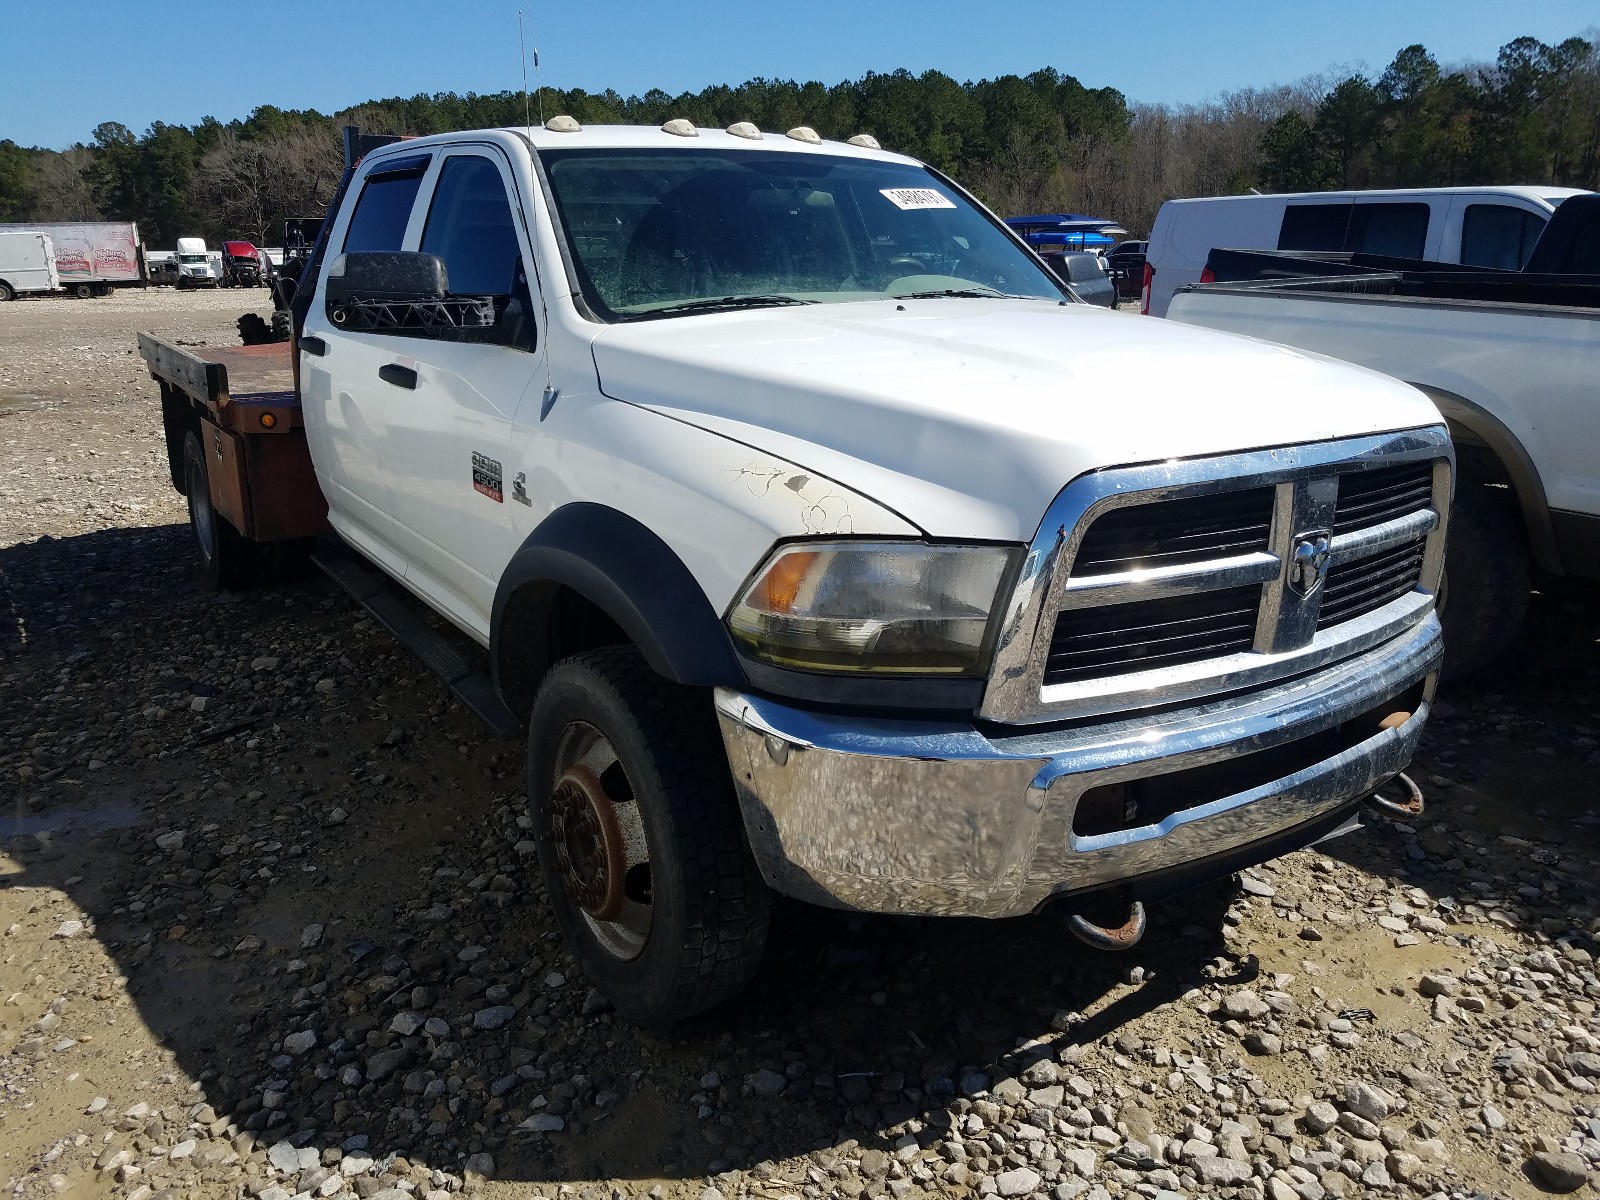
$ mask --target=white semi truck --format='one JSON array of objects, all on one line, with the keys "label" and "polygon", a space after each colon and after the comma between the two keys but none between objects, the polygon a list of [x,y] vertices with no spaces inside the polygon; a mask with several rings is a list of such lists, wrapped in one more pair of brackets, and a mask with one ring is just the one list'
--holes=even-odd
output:
[{"label": "white semi truck", "polygon": [[197,237],[182,237],[177,239],[176,250],[176,263],[177,271],[176,286],[180,289],[219,286],[221,277],[220,256],[215,256],[208,251],[205,241]]}]

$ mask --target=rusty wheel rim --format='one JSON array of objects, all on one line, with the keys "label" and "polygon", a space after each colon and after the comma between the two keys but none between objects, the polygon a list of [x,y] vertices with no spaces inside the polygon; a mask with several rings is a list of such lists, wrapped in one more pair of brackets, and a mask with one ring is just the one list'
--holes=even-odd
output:
[{"label": "rusty wheel rim", "polygon": [[610,740],[588,723],[573,722],[561,733],[549,806],[549,832],[562,889],[607,954],[625,961],[639,956],[648,938],[653,914],[648,843],[633,786]]}]

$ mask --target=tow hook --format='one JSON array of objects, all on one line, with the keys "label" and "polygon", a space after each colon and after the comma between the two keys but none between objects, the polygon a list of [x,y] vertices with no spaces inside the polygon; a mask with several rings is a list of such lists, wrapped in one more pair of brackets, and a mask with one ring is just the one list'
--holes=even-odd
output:
[{"label": "tow hook", "polygon": [[[1406,774],[1402,772],[1394,776],[1367,797],[1366,803],[1384,815],[1399,821],[1413,821],[1421,817],[1425,810],[1425,802],[1420,787]],[[1405,794],[1403,798],[1397,799],[1384,794],[1386,790],[1402,790]]]},{"label": "tow hook", "polygon": [[1066,913],[1063,918],[1072,934],[1091,948],[1109,951],[1120,951],[1130,949],[1142,939],[1147,929],[1146,911],[1142,902],[1135,899],[1130,902],[1127,917],[1122,925],[1115,927],[1106,927],[1096,924],[1079,912]]}]

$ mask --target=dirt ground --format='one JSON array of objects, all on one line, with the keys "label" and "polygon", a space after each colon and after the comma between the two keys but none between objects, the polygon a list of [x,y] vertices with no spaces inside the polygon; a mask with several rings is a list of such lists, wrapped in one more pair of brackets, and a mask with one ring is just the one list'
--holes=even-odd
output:
[{"label": "dirt ground", "polygon": [[668,1037],[647,1036],[613,1019],[566,956],[529,867],[519,745],[493,739],[353,604],[318,578],[220,597],[198,585],[183,502],[168,482],[156,395],[134,347],[139,329],[187,343],[231,343],[240,313],[265,310],[266,292],[156,292],[89,301],[20,301],[0,308],[0,1189],[16,1197],[428,1196],[468,1189],[487,1197],[986,1195],[1114,1196],[1537,1195],[1556,1189],[1562,1159],[1579,1190],[1593,1190],[1600,1159],[1600,983],[1593,966],[1600,929],[1600,607],[1588,589],[1544,580],[1519,640],[1489,677],[1444,687],[1415,770],[1431,806],[1415,829],[1383,822],[1159,907],[1145,942],[1122,956],[1089,953],[1043,917],[1001,922],[866,919],[780,904],[766,966],[749,994]]}]

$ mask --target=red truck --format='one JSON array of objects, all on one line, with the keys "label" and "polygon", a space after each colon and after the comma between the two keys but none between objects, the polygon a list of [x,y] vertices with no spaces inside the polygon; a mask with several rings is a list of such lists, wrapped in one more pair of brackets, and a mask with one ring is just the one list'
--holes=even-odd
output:
[{"label": "red truck", "polygon": [[222,268],[220,285],[224,287],[257,287],[266,285],[266,273],[262,254],[251,242],[244,240],[227,240],[222,243]]}]

